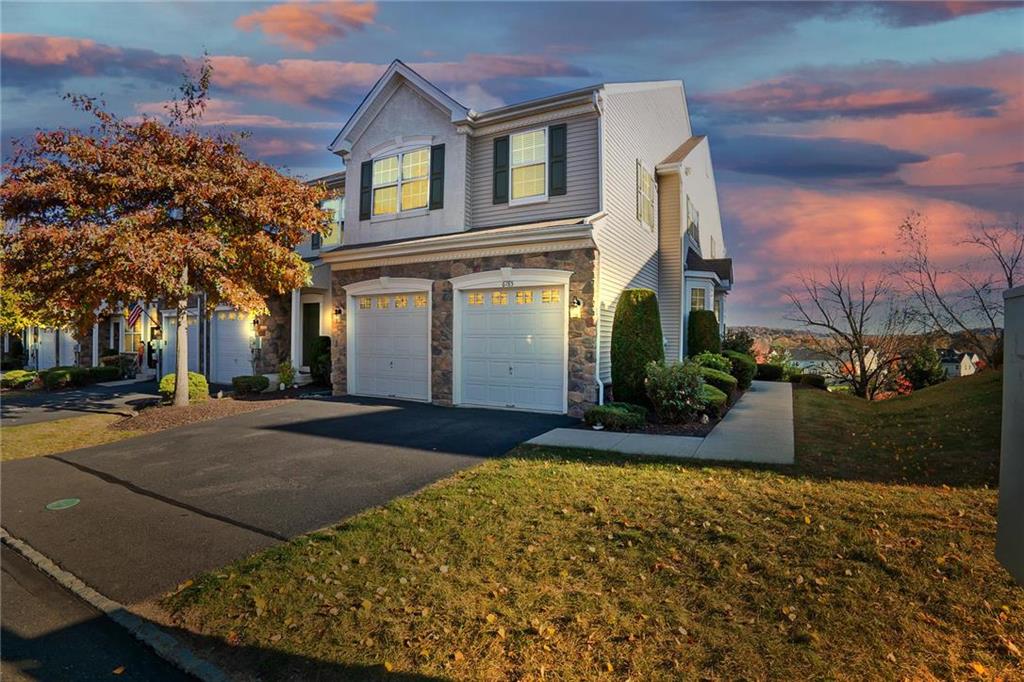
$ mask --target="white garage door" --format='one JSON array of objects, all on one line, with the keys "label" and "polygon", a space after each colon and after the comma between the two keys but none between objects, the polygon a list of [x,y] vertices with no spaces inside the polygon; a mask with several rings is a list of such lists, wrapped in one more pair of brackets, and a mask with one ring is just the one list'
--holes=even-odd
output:
[{"label": "white garage door", "polygon": [[460,383],[462,404],[544,411],[560,413],[564,411],[565,389],[565,375],[564,355],[566,344],[564,286],[463,291],[459,294],[462,298]]},{"label": "white garage door", "polygon": [[39,371],[57,366],[57,335],[55,330],[51,329],[39,329],[37,358]]},{"label": "white garage door", "polygon": [[59,331],[60,353],[59,361],[62,366],[68,366],[76,364],[76,355],[75,351],[76,341],[69,331]]},{"label": "white garage door", "polygon": [[252,355],[249,342],[252,326],[251,318],[244,313],[233,311],[219,311],[214,314],[211,327],[211,379],[213,383],[230,384],[233,377],[253,374]]},{"label": "white garage door", "polygon": [[363,295],[355,297],[355,309],[354,368],[349,368],[355,380],[355,393],[363,395],[425,400],[430,400],[429,377],[429,317],[428,294],[424,292]]},{"label": "white garage door", "polygon": [[[176,315],[163,315],[162,329],[163,337],[166,341],[166,345],[162,352],[162,360],[161,377],[176,370],[176,340],[177,336]],[[197,325],[198,319],[194,314],[189,314],[188,319],[188,351],[187,364],[189,372],[198,372],[199,362],[199,330]]]}]

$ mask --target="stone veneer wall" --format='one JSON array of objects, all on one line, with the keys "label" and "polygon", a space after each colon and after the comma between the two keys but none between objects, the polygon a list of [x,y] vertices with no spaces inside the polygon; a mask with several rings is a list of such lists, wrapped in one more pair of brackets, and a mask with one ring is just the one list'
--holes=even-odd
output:
[{"label": "stone veneer wall", "polygon": [[[432,294],[432,399],[435,404],[452,405],[453,321],[453,291],[449,278],[472,273],[497,270],[503,267],[569,270],[573,272],[569,285],[569,300],[576,296],[583,301],[583,315],[577,319],[569,318],[568,377],[568,404],[570,416],[581,416],[586,409],[597,402],[596,367],[596,323],[594,315],[595,261],[596,255],[594,247],[539,254],[525,254],[382,266],[332,271],[332,288],[335,301],[346,301],[345,285],[384,276],[434,279]],[[346,391],[347,366],[346,359],[346,316],[336,317],[332,327],[332,382],[334,395],[343,395]]]},{"label": "stone veneer wall", "polygon": [[270,314],[261,318],[261,323],[266,325],[267,330],[262,336],[262,349],[259,362],[257,366],[257,372],[263,374],[272,374],[277,372],[279,363],[290,358],[291,292],[267,299],[267,304]]}]

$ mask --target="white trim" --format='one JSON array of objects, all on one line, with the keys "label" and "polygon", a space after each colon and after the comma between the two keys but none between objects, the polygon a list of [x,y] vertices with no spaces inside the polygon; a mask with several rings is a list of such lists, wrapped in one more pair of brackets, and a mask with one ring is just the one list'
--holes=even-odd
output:
[{"label": "white trim", "polygon": [[381,143],[367,150],[368,155],[370,160],[414,150],[426,146],[432,146],[434,137],[431,135],[420,135],[416,136],[398,136],[393,139]]},{"label": "white trim", "polygon": [[[376,222],[426,214],[429,209],[429,201],[431,170],[431,137],[427,136],[427,141],[411,146],[406,146],[384,152],[373,153],[369,159],[371,166],[371,222]],[[411,182],[422,181],[427,182],[427,203],[423,206],[405,209],[402,204],[402,189],[407,180],[404,176],[404,156],[415,152],[426,151],[427,157],[427,172],[423,175],[407,179]],[[373,167],[377,161],[397,157],[397,176],[394,182],[389,182],[377,185],[373,177],[375,171]],[[396,210],[392,212],[376,214],[374,210],[376,191],[394,187],[396,191]]]},{"label": "white trim", "polygon": [[351,395],[360,395],[356,381],[356,347],[355,338],[356,330],[354,322],[358,307],[356,300],[357,296],[393,293],[427,293],[426,328],[427,357],[426,368],[427,396],[425,401],[415,402],[431,402],[433,394],[432,377],[432,314],[433,310],[432,301],[433,280],[421,278],[411,278],[382,276],[378,278],[357,282],[342,286],[346,293],[345,321],[346,329],[346,392]]},{"label": "white trim", "polygon": [[569,282],[573,272],[565,270],[543,269],[524,269],[507,267],[496,270],[468,274],[449,279],[453,289],[452,379],[453,406],[462,404],[461,395],[461,343],[463,302],[462,291],[477,289],[502,289],[529,286],[561,286],[563,290],[563,336],[562,413],[568,413],[567,395],[568,391],[568,344],[569,322]]},{"label": "white trim", "polygon": [[[99,326],[98,322],[93,324],[92,337],[91,362],[92,366],[99,366]],[[6,341],[6,335],[5,337],[5,343]]]},{"label": "white trim", "polygon": [[294,288],[291,293],[290,306],[291,304],[290,317],[290,345],[289,362],[297,373],[301,365],[299,353],[301,314],[301,288]]},{"label": "white trim", "polygon": [[[303,293],[300,297],[300,307],[302,310],[300,316],[299,343],[300,349],[300,360],[302,359],[301,354],[301,350],[304,346],[305,342],[305,331],[304,326],[305,314],[304,309],[305,305],[316,304],[318,307],[318,336],[324,335],[323,315],[325,303],[325,296],[321,293]],[[309,372],[309,364],[303,364],[299,369],[302,371]]]},{"label": "white trim", "polygon": [[[512,207],[547,202],[549,198],[549,167],[549,135],[547,126],[543,126],[515,132],[509,134],[509,154],[508,165],[509,169],[508,206]],[[513,162],[513,153],[512,144],[514,137],[531,134],[542,131],[544,139],[544,148],[543,159],[540,163],[543,167],[543,174],[544,190],[542,194],[523,197],[516,200],[513,196],[513,177],[514,169],[538,165],[538,162],[524,163],[515,166]]]}]

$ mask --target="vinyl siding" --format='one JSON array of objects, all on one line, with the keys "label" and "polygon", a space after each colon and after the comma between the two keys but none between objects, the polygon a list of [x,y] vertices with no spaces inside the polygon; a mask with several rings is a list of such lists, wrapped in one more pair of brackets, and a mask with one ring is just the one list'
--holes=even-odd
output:
[{"label": "vinyl siding", "polygon": [[655,87],[644,89],[637,87],[605,89],[602,145],[604,150],[603,169],[604,208],[608,215],[596,225],[595,238],[601,253],[600,305],[599,316],[600,378],[605,381],[610,381],[610,352],[613,317],[619,296],[625,288],[647,288],[659,291],[658,262],[658,231],[643,224],[636,218],[636,163],[638,158],[652,174],[657,165],[692,134],[681,87]]},{"label": "vinyl siding", "polygon": [[467,211],[472,227],[484,227],[590,215],[598,211],[599,203],[598,121],[595,115],[547,122],[548,126],[560,123],[567,123],[567,191],[565,195],[550,197],[546,202],[511,207],[506,204],[493,204],[492,187],[494,138],[540,127],[537,125],[471,138],[469,159],[470,187]]},{"label": "vinyl siding", "polygon": [[683,272],[681,229],[680,182],[677,173],[658,178],[659,250],[659,280],[658,297],[663,333],[665,341],[665,356],[668,361],[681,359],[682,282]]}]

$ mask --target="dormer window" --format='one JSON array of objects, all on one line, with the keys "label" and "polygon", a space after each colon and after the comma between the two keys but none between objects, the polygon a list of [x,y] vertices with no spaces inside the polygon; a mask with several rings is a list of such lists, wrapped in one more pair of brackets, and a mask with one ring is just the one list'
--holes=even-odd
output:
[{"label": "dormer window", "polygon": [[425,147],[373,160],[373,216],[379,216],[395,214],[400,212],[426,208],[428,203],[430,160],[430,147]]},{"label": "dormer window", "polygon": [[541,129],[510,135],[511,159],[511,203],[535,201],[546,197],[547,162],[548,158],[547,149],[546,129]]}]

